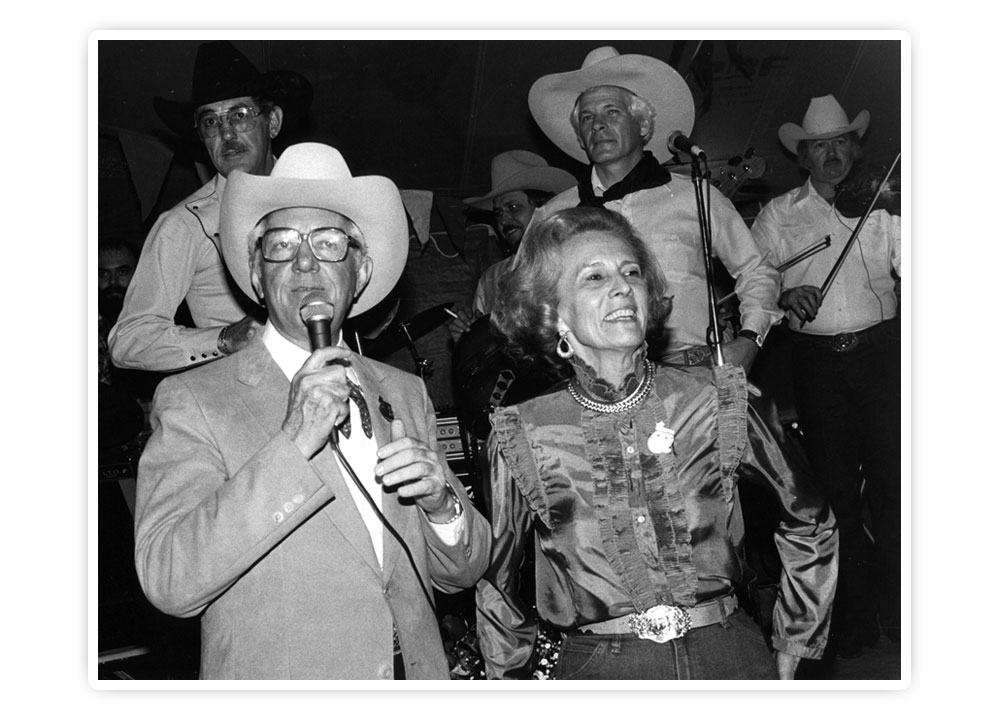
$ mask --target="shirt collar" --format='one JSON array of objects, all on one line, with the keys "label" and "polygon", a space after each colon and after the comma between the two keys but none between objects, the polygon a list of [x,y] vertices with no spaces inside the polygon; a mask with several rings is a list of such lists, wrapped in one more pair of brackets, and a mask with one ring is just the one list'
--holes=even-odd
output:
[{"label": "shirt collar", "polygon": [[[272,324],[269,319],[265,324],[263,331],[263,343],[273,359],[288,379],[291,380],[312,353],[300,347],[285,337]],[[348,366],[348,378],[353,382],[358,383],[357,375],[353,368]],[[342,332],[339,333],[336,345],[344,347]]]},{"label": "shirt collar", "polygon": [[591,174],[591,183],[595,196],[603,196],[607,189],[603,184],[599,178],[596,169],[596,165],[592,165]]},{"label": "shirt collar", "polygon": [[797,204],[805,201],[809,197],[811,193],[815,193],[815,190],[812,186],[811,181],[808,177],[804,184],[800,186],[793,199],[793,203]]}]

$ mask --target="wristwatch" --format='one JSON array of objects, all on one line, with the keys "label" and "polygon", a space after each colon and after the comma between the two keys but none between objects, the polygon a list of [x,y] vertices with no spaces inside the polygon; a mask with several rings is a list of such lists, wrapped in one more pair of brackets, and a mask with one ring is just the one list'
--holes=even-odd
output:
[{"label": "wristwatch", "polygon": [[440,522],[431,521],[428,517],[428,520],[434,524],[447,525],[457,520],[463,513],[463,507],[454,488],[446,480],[445,487],[446,491],[453,503],[453,515],[447,520]]},{"label": "wristwatch", "polygon": [[764,338],[758,333],[752,330],[744,329],[739,332],[737,336],[752,340],[760,349],[763,345]]}]

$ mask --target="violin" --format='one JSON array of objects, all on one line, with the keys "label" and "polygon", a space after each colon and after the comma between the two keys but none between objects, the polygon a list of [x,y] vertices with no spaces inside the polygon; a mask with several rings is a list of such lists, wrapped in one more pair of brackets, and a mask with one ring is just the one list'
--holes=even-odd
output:
[{"label": "violin", "polygon": [[857,218],[862,216],[874,201],[873,211],[881,209],[895,216],[901,216],[901,184],[898,162],[890,172],[890,165],[860,162],[854,165],[848,175],[835,189],[834,207],[845,218]]}]

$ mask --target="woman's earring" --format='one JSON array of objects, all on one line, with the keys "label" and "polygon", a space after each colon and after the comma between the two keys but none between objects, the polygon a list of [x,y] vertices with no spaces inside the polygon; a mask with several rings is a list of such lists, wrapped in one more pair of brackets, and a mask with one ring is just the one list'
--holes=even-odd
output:
[{"label": "woman's earring", "polygon": [[574,351],[567,338],[568,332],[565,331],[560,333],[556,348],[556,353],[560,358],[567,359],[571,358],[574,354]]}]

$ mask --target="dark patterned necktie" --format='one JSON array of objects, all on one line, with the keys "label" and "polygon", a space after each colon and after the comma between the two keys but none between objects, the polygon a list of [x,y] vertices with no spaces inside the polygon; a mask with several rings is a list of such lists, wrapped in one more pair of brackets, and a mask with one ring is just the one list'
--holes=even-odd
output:
[{"label": "dark patterned necktie", "polygon": [[[355,383],[348,381],[350,399],[354,401],[358,408],[361,420],[362,428],[367,438],[372,438],[372,427],[371,420],[368,408],[360,387]],[[351,431],[351,425],[350,412],[338,428],[345,438],[349,438]]]}]

